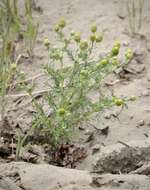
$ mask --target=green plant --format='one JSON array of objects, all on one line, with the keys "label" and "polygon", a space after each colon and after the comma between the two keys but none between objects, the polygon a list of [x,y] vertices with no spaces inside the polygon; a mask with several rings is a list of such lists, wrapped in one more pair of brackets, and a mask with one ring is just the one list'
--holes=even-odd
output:
[{"label": "green plant", "polygon": [[128,0],[127,4],[127,8],[129,20],[129,25],[131,32],[132,36],[133,35],[139,31],[141,29],[142,25],[142,16],[144,4],[144,0]]},{"label": "green plant", "polygon": [[[31,130],[27,133],[36,132],[34,133],[44,137],[43,140],[56,146],[70,139],[74,128],[75,127],[84,123],[91,119],[93,114],[101,111],[114,105],[119,106],[124,106],[128,100],[126,97],[118,98],[115,96],[110,96],[102,93],[102,87],[103,81],[106,76],[129,62],[133,57],[133,53],[129,48],[125,54],[125,62],[120,64],[118,57],[120,46],[120,42],[116,41],[110,52],[109,52],[102,58],[96,58],[93,51],[94,47],[98,47],[103,38],[97,31],[97,26],[91,26],[91,34],[88,40],[82,39],[80,34],[72,31],[69,36],[66,36],[64,30],[66,23],[64,19],[61,19],[54,29],[58,37],[58,42],[53,46],[47,38],[44,40],[44,44],[48,50],[50,59],[48,64],[44,68],[49,77],[50,90],[43,95],[43,101],[49,106],[50,113],[45,112],[43,108],[43,103],[38,102],[33,95],[31,88],[26,87],[27,91],[32,99],[33,105],[35,106],[36,110],[35,116]],[[94,92],[98,92],[98,97],[94,99],[90,95]],[[66,59],[68,63],[66,67]]]},{"label": "green plant", "polygon": [[14,42],[18,33],[20,29],[19,19],[17,14],[16,3],[15,5],[16,1],[15,0],[13,1],[4,0],[0,2],[0,110],[2,122],[4,120],[6,107],[6,99],[5,95],[6,95],[9,89],[9,87],[12,81],[12,79],[16,71],[16,63],[14,63]]},{"label": "green plant", "polygon": [[24,0],[25,6],[25,15],[27,19],[27,22],[25,30],[23,34],[24,38],[25,38],[26,46],[28,47],[27,51],[30,56],[33,56],[33,51],[35,42],[37,37],[38,31],[38,24],[34,22],[32,14],[32,1],[30,0]]},{"label": "green plant", "polygon": [[[18,0],[1,0],[0,3],[0,107],[1,119],[4,120],[6,108],[6,95],[8,92],[13,79],[15,74],[17,70],[17,60],[16,56],[15,47],[16,43],[18,40],[19,35],[23,33],[24,27],[21,21],[21,18],[19,14],[18,7]],[[33,51],[33,45],[35,41],[37,32],[37,27],[35,30],[33,23],[32,14],[32,10],[30,1],[25,0],[26,15],[27,19],[26,28],[26,34],[29,34],[25,37],[30,41],[28,48],[29,46],[29,52]]]}]

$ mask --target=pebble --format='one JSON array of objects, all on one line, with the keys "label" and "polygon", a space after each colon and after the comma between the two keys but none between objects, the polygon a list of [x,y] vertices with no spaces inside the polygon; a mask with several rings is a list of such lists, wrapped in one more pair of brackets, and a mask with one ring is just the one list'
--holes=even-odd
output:
[{"label": "pebble", "polygon": [[144,126],[145,122],[144,120],[140,120],[139,122],[138,120],[137,126]]},{"label": "pebble", "polygon": [[134,117],[134,115],[130,115],[130,119],[133,119]]},{"label": "pebble", "polygon": [[111,119],[111,114],[110,113],[106,113],[104,116],[105,119]]},{"label": "pebble", "polygon": [[149,96],[149,92],[148,91],[144,91],[140,94],[143,96]]},{"label": "pebble", "polygon": [[128,47],[129,46],[129,42],[125,41],[123,42],[123,46]]},{"label": "pebble", "polygon": [[89,130],[86,130],[85,133],[85,135],[91,135],[93,132]]}]

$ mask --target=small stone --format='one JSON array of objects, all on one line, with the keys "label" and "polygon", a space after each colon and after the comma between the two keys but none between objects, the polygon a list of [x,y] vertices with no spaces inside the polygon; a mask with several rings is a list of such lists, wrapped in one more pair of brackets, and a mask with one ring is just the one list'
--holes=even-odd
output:
[{"label": "small stone", "polygon": [[106,119],[111,119],[111,114],[107,113],[104,115],[105,120]]},{"label": "small stone", "polygon": [[92,132],[90,130],[86,130],[85,133],[85,135],[90,135]]},{"label": "small stone", "polygon": [[133,119],[134,117],[134,115],[130,115],[130,119]]},{"label": "small stone", "polygon": [[147,91],[143,91],[141,94],[141,96],[149,96],[149,92]]},{"label": "small stone", "polygon": [[126,12],[121,9],[119,9],[117,15],[121,20],[124,20],[126,17]]},{"label": "small stone", "polygon": [[144,120],[140,120],[139,122],[138,120],[137,126],[144,126],[145,122]]},{"label": "small stone", "polygon": [[123,46],[128,47],[129,46],[129,42],[125,41],[123,42]]}]

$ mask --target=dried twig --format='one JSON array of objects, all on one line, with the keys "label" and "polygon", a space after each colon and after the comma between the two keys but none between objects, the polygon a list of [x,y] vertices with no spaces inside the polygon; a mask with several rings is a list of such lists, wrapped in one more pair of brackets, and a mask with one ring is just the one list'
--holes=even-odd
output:
[{"label": "dried twig", "polygon": [[[27,93],[24,93],[20,94],[10,94],[5,97],[12,98],[16,98],[27,97],[30,95]],[[47,89],[36,91],[35,91],[31,94],[35,97],[36,97],[46,92],[48,92],[52,89],[49,88]]]}]

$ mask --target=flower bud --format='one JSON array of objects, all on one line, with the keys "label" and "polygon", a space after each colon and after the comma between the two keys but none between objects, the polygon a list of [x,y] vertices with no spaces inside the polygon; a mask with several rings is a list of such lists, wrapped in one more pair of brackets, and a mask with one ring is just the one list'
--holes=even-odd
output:
[{"label": "flower bud", "polygon": [[90,37],[91,42],[97,41],[96,40],[96,35],[94,34],[93,33]]},{"label": "flower bud", "polygon": [[102,59],[100,62],[100,63],[102,66],[106,66],[109,62],[108,59],[104,58],[106,59]]},{"label": "flower bud", "polygon": [[115,46],[112,48],[111,54],[112,52],[112,56],[117,56],[119,53],[119,47]]},{"label": "flower bud", "polygon": [[64,108],[60,108],[59,110],[58,108],[58,114],[61,116],[63,116],[66,112]]},{"label": "flower bud", "polygon": [[50,43],[48,38],[45,38],[44,41],[44,45],[47,47],[49,47]]},{"label": "flower bud", "polygon": [[113,57],[111,61],[112,64],[114,65],[118,65],[119,63],[117,57]]},{"label": "flower bud", "polygon": [[124,101],[121,99],[116,99],[115,101],[115,105],[118,106],[120,106],[124,104]]},{"label": "flower bud", "polygon": [[55,32],[59,32],[59,28],[60,29],[58,25],[56,25],[54,29]]},{"label": "flower bud", "polygon": [[130,99],[130,101],[136,101],[137,97],[135,96],[131,96]]},{"label": "flower bud", "polygon": [[83,40],[80,42],[80,46],[81,50],[84,50],[88,48],[88,44],[87,40]]},{"label": "flower bud", "polygon": [[103,40],[103,39],[102,35],[96,35],[96,42],[99,43]]},{"label": "flower bud", "polygon": [[114,46],[115,47],[116,47],[120,48],[121,44],[119,40],[116,40]]},{"label": "flower bud", "polygon": [[80,74],[82,75],[80,76],[87,77],[88,77],[88,71],[86,70],[81,70]]},{"label": "flower bud", "polygon": [[100,62],[96,64],[96,69],[100,69],[102,65],[101,62]]},{"label": "flower bud", "polygon": [[12,63],[11,65],[10,63],[10,67],[12,71],[16,71],[17,67],[17,64],[16,63]]},{"label": "flower bud", "polygon": [[60,28],[64,28],[66,26],[66,22],[64,18],[60,19],[60,21],[58,23],[58,25]]},{"label": "flower bud", "polygon": [[97,31],[97,27],[96,24],[93,24],[91,27],[91,32],[94,33]]},{"label": "flower bud", "polygon": [[126,59],[131,60],[132,59],[134,55],[132,50],[131,49],[127,49],[126,53],[125,54]]},{"label": "flower bud", "polygon": [[77,43],[80,42],[81,38],[81,37],[80,33],[75,33],[74,35],[74,39]]}]

